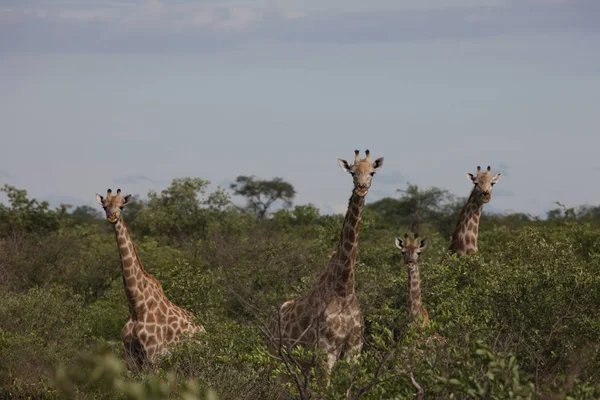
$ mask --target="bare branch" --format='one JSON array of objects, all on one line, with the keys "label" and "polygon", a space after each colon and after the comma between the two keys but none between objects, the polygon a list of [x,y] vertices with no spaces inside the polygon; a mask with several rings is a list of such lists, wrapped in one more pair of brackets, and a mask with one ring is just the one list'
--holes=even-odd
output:
[{"label": "bare branch", "polygon": [[423,400],[424,396],[424,391],[422,387],[417,383],[415,379],[412,370],[409,374],[411,382],[416,389],[417,389],[417,393],[416,398],[418,400]]}]

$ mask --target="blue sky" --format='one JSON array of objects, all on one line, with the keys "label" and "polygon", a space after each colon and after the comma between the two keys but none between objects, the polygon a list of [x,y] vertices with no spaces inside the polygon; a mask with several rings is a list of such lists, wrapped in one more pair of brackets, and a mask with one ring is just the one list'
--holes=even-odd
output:
[{"label": "blue sky", "polygon": [[37,199],[94,205],[94,193],[119,186],[125,192],[145,195],[149,189],[164,189],[174,177],[197,176],[225,186],[238,175],[281,176],[296,186],[298,204],[312,202],[326,212],[344,212],[351,189],[351,178],[339,169],[336,158],[352,159],[354,149],[370,149],[374,157],[386,157],[382,171],[375,178],[367,201],[394,194],[408,182],[446,188],[460,196],[467,196],[471,187],[464,176],[480,165],[504,174],[495,190],[489,209],[544,214],[557,200],[568,205],[600,204],[600,159],[597,154],[600,147],[600,2],[595,0],[421,0],[221,1],[147,0],[2,0],[0,6],[0,182],[26,189]]}]

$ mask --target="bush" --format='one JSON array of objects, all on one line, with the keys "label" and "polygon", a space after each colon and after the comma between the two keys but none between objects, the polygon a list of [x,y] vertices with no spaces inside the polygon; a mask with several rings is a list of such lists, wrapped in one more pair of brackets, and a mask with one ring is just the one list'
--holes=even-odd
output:
[{"label": "bush", "polygon": [[[420,236],[428,236],[431,242],[420,258],[422,295],[432,323],[422,331],[407,324],[407,271],[393,238],[405,233],[414,216],[393,209],[394,201],[382,202],[364,212],[356,270],[356,290],[365,320],[365,346],[356,364],[337,362],[330,387],[326,387],[318,361],[305,376],[293,362],[294,358],[311,355],[310,350],[297,349],[283,355],[267,346],[263,331],[283,302],[306,293],[322,273],[339,239],[342,216],[322,216],[310,205],[275,212],[271,218],[261,219],[230,207],[220,191],[208,195],[204,180],[175,180],[169,188],[128,210],[134,241],[145,269],[158,278],[171,301],[195,313],[208,332],[196,342],[180,344],[160,364],[158,371],[134,375],[124,370],[120,333],[128,315],[117,246],[109,224],[96,220],[92,210],[81,209],[73,215],[26,198],[26,193],[15,189],[13,205],[0,208],[0,213],[0,319],[0,397],[123,399],[128,398],[210,398],[212,389],[220,398],[282,398],[369,399],[392,398],[561,398],[588,399],[600,397],[600,344],[600,236],[594,214],[558,213],[546,222],[522,216],[482,218],[478,253],[461,258],[447,255],[449,239],[446,229],[455,204],[432,208],[426,220],[419,216]],[[384,216],[391,215],[402,225],[392,225]],[[307,386],[298,388],[297,377]]]},{"label": "bush", "polygon": [[72,359],[84,346],[83,334],[79,324],[82,318],[83,304],[82,298],[61,287],[51,287],[47,289],[33,288],[24,293],[12,293],[5,290],[0,291],[0,360],[0,386],[2,395],[20,396],[25,392],[40,393],[47,386],[48,377],[52,375],[55,367],[60,361]]}]

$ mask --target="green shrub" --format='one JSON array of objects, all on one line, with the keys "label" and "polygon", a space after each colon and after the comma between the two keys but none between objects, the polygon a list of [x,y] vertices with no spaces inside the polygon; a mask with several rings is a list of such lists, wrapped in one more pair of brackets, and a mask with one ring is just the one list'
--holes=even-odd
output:
[{"label": "green shrub", "polygon": [[[9,226],[18,230],[0,233],[0,397],[121,399],[126,398],[209,398],[209,389],[222,398],[306,398],[345,399],[413,398],[422,389],[425,398],[599,398],[600,354],[600,235],[592,208],[580,217],[578,213],[555,213],[548,222],[521,215],[482,217],[478,253],[461,258],[447,255],[449,218],[456,210],[452,201],[447,209],[435,206],[425,219],[393,209],[397,201],[384,201],[364,212],[356,268],[356,290],[365,320],[365,345],[356,363],[337,362],[329,388],[324,383],[322,366],[316,363],[306,377],[289,361],[312,352],[297,348],[282,359],[276,349],[266,347],[264,330],[283,302],[306,293],[322,273],[339,239],[342,215],[323,216],[311,205],[275,212],[270,219],[236,211],[220,193],[207,194],[204,180],[175,180],[169,189],[128,210],[134,241],[145,269],[158,278],[171,301],[195,313],[208,332],[198,337],[201,343],[181,343],[162,361],[157,372],[145,371],[136,377],[123,369],[121,331],[128,314],[117,247],[110,225],[83,208],[74,216],[26,198],[26,193],[14,191],[14,205],[0,207],[0,228]],[[393,240],[418,222],[421,237],[427,235],[431,242],[420,258],[422,297],[432,323],[423,331],[407,324],[407,271]],[[297,388],[295,375],[308,380],[305,389]],[[386,219],[387,214],[404,226],[397,226]]]}]

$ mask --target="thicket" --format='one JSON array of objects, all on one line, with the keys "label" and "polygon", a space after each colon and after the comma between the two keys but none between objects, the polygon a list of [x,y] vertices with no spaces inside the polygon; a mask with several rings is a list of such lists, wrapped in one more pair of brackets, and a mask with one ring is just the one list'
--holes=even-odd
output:
[{"label": "thicket", "polygon": [[[113,228],[94,207],[54,208],[27,197],[27,191],[4,185],[9,204],[0,205],[0,398],[162,399],[167,398],[202,399],[348,398],[361,399],[456,398],[514,399],[555,398],[591,399],[600,397],[600,208],[582,207],[569,209],[559,204],[544,220],[521,214],[483,216],[480,228],[479,254],[461,258],[444,257],[462,200],[439,188],[423,189],[411,184],[395,197],[369,203],[363,217],[356,275],[357,292],[365,319],[365,345],[357,364],[338,363],[334,369],[331,386],[325,387],[318,362],[307,375],[294,362],[306,355],[299,349],[291,353],[266,346],[265,328],[281,303],[306,292],[322,271],[339,237],[341,215],[322,215],[312,204],[291,206],[294,192],[283,180],[256,181],[254,177],[243,177],[234,188],[237,194],[248,195],[246,207],[235,206],[225,189],[207,193],[208,182],[197,178],[176,179],[160,193],[150,192],[145,200],[136,197],[124,213],[144,267],[159,279],[169,299],[194,313],[206,329],[205,344],[186,343],[177,347],[170,358],[162,360],[158,372],[135,375],[125,370],[120,332],[128,316]],[[393,239],[413,229],[431,240],[420,261],[423,298],[433,324],[422,332],[406,324],[407,273]],[[271,213],[273,192],[287,206]]]}]

